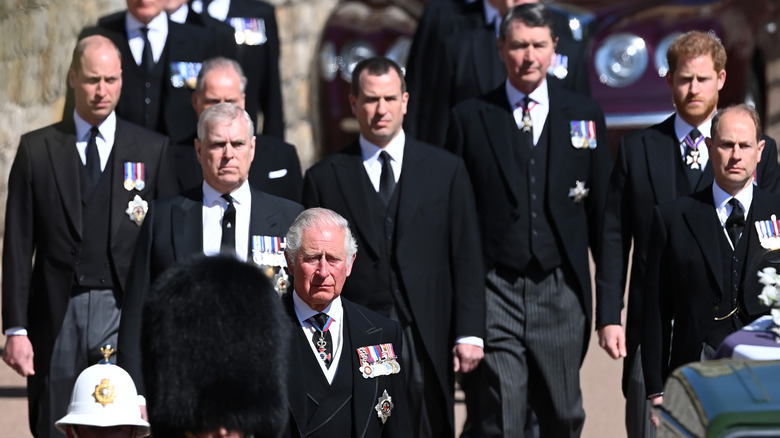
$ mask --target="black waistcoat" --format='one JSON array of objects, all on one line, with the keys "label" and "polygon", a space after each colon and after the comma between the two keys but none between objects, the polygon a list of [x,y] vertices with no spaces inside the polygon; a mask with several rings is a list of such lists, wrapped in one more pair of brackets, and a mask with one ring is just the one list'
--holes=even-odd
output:
[{"label": "black waistcoat", "polygon": [[562,263],[559,246],[553,227],[547,203],[547,171],[549,148],[549,125],[545,123],[539,139],[535,147],[529,151],[523,144],[518,129],[513,136],[513,149],[518,168],[516,183],[520,196],[518,200],[517,218],[508,231],[508,240],[505,248],[510,257],[500,262],[522,273],[530,262],[535,259],[544,271],[550,271]]},{"label": "black waistcoat", "polygon": [[305,412],[304,417],[307,425],[301,425],[303,430],[308,429],[308,424],[312,419],[318,409],[333,409],[337,411],[331,415],[326,425],[305,436],[314,438],[339,437],[347,437],[356,435],[352,429],[353,423],[352,395],[353,391],[352,384],[353,373],[358,371],[353,369],[353,357],[357,358],[348,333],[346,317],[343,323],[342,350],[338,365],[338,369],[332,382],[328,383],[319,366],[318,359],[312,350],[309,341],[301,329],[296,337],[303,364],[297,369],[301,372],[300,377],[304,382],[307,394],[298,394],[294,396],[306,397]]},{"label": "black waistcoat", "polygon": [[109,244],[110,222],[111,184],[113,176],[113,153],[112,153],[96,185],[92,188],[85,166],[80,166],[80,183],[82,194],[82,240],[77,257],[77,263],[75,267],[75,278],[76,284],[82,287],[100,289],[108,289],[113,288],[113,284]]},{"label": "black waistcoat", "polygon": [[[727,315],[740,304],[743,293],[743,289],[747,250],[750,228],[746,225],[736,248],[732,250],[729,240],[721,228],[717,237],[720,247],[722,274],[723,296],[714,302],[714,317],[723,317]],[[728,335],[743,327],[744,323],[740,319],[742,312],[738,312],[723,321],[712,321],[711,329],[705,337],[705,341],[716,349]]]}]

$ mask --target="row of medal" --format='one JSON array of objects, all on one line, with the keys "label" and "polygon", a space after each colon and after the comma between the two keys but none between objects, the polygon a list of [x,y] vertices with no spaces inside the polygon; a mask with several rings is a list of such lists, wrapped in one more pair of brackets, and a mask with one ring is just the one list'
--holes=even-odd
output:
[{"label": "row of medal", "polygon": [[396,374],[400,371],[400,365],[395,354],[392,343],[389,343],[357,348],[357,352],[360,360],[360,367],[361,373],[365,379],[381,376]]},{"label": "row of medal", "polygon": [[597,146],[596,128],[594,120],[583,120],[579,121],[571,121],[570,124],[571,129],[570,130],[572,146],[576,148],[589,149],[595,149]]},{"label": "row of medal", "polygon": [[776,215],[772,215],[770,220],[757,221],[754,223],[762,248],[773,250],[776,249],[780,249],[780,221],[777,220]]},{"label": "row of medal", "polygon": [[286,293],[290,283],[287,271],[287,264],[284,256],[285,242],[285,238],[277,236],[263,236],[255,235],[251,237],[251,249],[252,261],[259,266],[271,281],[277,293],[282,296]]}]

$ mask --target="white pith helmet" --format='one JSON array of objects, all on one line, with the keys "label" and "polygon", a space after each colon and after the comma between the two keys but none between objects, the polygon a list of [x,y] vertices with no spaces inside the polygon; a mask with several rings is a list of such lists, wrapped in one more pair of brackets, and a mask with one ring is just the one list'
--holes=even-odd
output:
[{"label": "white pith helmet", "polygon": [[54,424],[63,434],[67,425],[84,425],[102,427],[107,427],[127,425],[136,427],[138,437],[144,437],[149,435],[149,423],[142,419],[140,405],[144,404],[143,398],[138,396],[135,384],[129,374],[121,368],[108,362],[101,361],[101,363],[89,367],[80,374],[74,386],[69,407],[66,415]]}]

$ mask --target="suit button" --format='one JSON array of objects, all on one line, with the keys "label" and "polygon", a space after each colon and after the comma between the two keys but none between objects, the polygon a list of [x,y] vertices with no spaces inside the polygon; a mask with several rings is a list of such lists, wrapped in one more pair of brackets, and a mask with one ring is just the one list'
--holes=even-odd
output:
[{"label": "suit button", "polygon": [[151,87],[151,83],[150,82],[146,82],[145,85],[146,88],[150,88]]},{"label": "suit button", "polygon": [[732,301],[732,305],[735,306],[737,305],[737,300],[735,297]]},{"label": "suit button", "polygon": [[535,212],[531,212],[531,217],[534,219],[538,218],[537,217],[537,213]]},{"label": "suit button", "polygon": [[151,103],[151,99],[149,98],[145,98],[144,101],[146,104],[150,104]]},{"label": "suit button", "polygon": [[537,236],[538,234],[537,230],[533,229],[535,230],[532,230],[532,234],[533,236]]},{"label": "suit button", "polygon": [[535,165],[535,159],[531,158],[529,161],[529,164],[534,165]]},{"label": "suit button", "polygon": [[101,284],[105,284],[106,283],[106,279],[105,278],[101,278],[100,281]]},{"label": "suit button", "polygon": [[85,280],[85,276],[84,275],[80,275],[79,277],[79,281],[82,282]]},{"label": "suit button", "polygon": [[530,182],[533,183],[535,183],[536,179],[534,176],[531,176],[530,178]]},{"label": "suit button", "polygon": [[738,257],[734,256],[733,255],[732,260],[733,262],[737,262],[739,261]]},{"label": "suit button", "polygon": [[110,267],[110,265],[107,261],[105,264],[105,267]]},{"label": "suit button", "polygon": [[532,193],[530,197],[532,201],[533,200],[536,200],[537,198],[536,194],[534,194]]}]

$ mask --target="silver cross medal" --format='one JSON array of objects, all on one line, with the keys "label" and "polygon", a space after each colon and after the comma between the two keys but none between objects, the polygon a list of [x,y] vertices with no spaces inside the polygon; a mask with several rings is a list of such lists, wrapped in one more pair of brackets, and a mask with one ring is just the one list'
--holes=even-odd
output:
[{"label": "silver cross medal", "polygon": [[700,165],[698,161],[699,156],[700,152],[697,150],[691,150],[689,155],[686,156],[686,165],[690,166],[691,169],[700,169]]},{"label": "silver cross medal", "polygon": [[532,120],[530,116],[530,109],[524,109],[523,114],[522,121],[523,125],[522,130],[525,134],[525,132],[530,132],[533,126],[532,124]]}]

